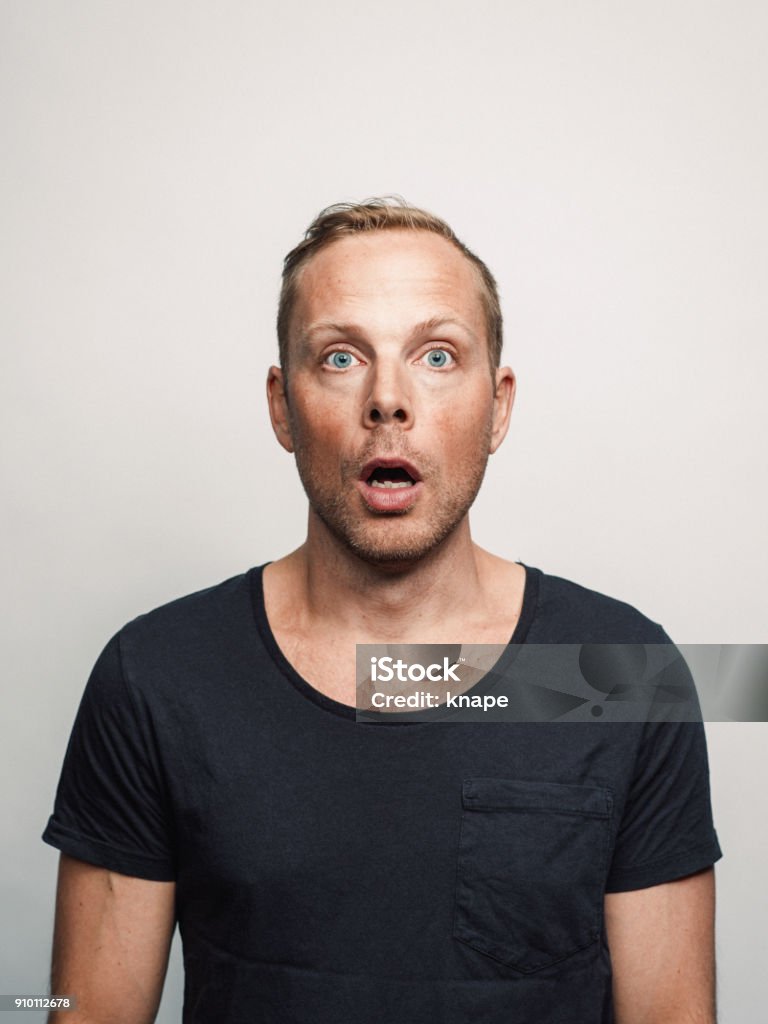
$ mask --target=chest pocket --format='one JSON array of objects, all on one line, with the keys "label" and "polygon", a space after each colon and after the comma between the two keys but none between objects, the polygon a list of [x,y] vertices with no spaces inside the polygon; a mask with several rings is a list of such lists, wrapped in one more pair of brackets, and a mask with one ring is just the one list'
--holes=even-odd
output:
[{"label": "chest pocket", "polygon": [[601,931],[605,880],[610,839],[611,791],[603,787],[474,777],[463,782],[463,803],[455,904],[454,937],[467,945],[522,972],[531,973],[558,962],[598,940]]}]

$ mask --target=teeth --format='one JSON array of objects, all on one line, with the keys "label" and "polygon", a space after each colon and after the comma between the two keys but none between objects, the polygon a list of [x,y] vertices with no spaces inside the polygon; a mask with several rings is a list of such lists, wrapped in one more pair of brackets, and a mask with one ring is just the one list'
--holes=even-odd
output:
[{"label": "teeth", "polygon": [[374,487],[390,489],[399,488],[404,488],[412,486],[412,483],[408,481],[381,481],[373,480],[370,485]]}]

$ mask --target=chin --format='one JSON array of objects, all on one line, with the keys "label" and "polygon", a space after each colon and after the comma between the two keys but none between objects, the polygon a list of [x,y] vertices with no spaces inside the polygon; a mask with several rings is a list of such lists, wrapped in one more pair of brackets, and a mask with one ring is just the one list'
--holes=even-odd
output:
[{"label": "chin", "polygon": [[380,568],[403,569],[419,563],[431,552],[434,548],[414,547],[386,547],[349,544],[349,548],[359,559],[367,564]]},{"label": "chin", "polygon": [[461,520],[447,522],[439,526],[435,524],[420,530],[402,521],[403,515],[387,516],[387,522],[381,521],[357,529],[339,528],[339,524],[326,523],[330,530],[347,549],[363,562],[378,568],[404,569],[423,561],[435,552],[455,530]]}]

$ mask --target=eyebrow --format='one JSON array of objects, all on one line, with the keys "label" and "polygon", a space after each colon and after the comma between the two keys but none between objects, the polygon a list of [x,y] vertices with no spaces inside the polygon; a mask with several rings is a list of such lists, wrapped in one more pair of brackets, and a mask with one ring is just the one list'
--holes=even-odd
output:
[{"label": "eyebrow", "polygon": [[[321,320],[313,324],[301,334],[300,341],[304,343],[310,342],[315,334],[325,331],[356,337],[364,337],[366,333],[365,327],[352,323],[340,323],[332,321]],[[447,326],[458,326],[474,341],[478,340],[475,333],[466,322],[456,317],[445,317],[435,316],[420,322],[413,327],[410,333],[411,339]]]}]

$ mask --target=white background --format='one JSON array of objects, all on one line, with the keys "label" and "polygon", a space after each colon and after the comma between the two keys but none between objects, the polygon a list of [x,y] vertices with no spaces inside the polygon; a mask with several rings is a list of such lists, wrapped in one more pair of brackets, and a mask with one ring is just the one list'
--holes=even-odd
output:
[{"label": "white background", "polygon": [[[555,0],[460,3],[431,0],[329,4],[179,0],[3,0],[0,7],[2,309],[3,675],[0,991],[8,993],[46,990],[57,854],[41,842],[74,712],[90,667],[109,636],[139,612],[288,552],[304,537],[305,501],[291,460],[271,437],[264,399],[266,367],[276,359],[274,318],[281,260],[321,206],[393,191],[439,214],[487,261],[499,280],[506,322],[506,358],[518,375],[518,397],[509,438],[492,462],[473,516],[474,537],[485,547],[631,602],[685,643],[766,642],[766,309],[768,9],[762,2]],[[708,726],[716,823],[725,855],[717,868],[721,1021],[752,1024],[764,1014],[766,884],[765,724]],[[176,948],[159,1021],[180,1020],[181,972]]]}]

